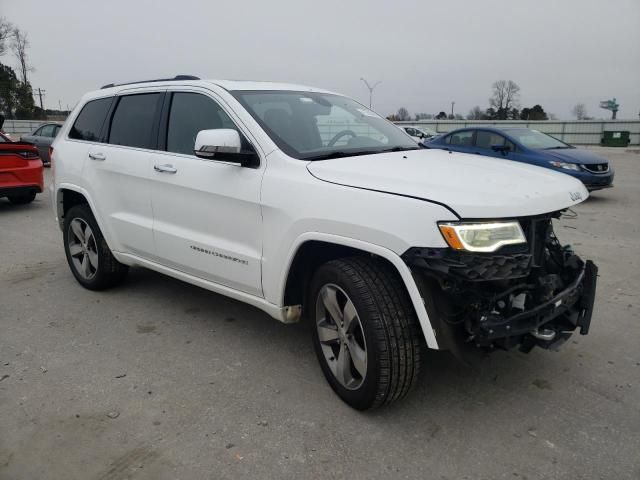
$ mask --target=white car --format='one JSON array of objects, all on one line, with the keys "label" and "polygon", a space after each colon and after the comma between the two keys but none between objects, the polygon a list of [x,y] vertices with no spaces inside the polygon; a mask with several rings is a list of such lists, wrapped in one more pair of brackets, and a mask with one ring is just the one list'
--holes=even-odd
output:
[{"label": "white car", "polygon": [[206,81],[181,75],[174,79],[108,86],[84,96],[54,140],[52,198],[71,272],[82,286],[98,291],[122,282],[130,266],[143,266],[255,306],[279,321],[289,323],[307,318],[320,364],[329,384],[344,401],[358,410],[382,406],[403,397],[415,383],[424,349],[447,349],[468,360],[475,353],[518,346],[526,352],[537,345],[546,348],[559,345],[577,328],[585,335],[590,325],[597,269],[555,238],[552,222],[566,209],[586,199],[589,193],[577,179],[538,167],[445,151],[420,149],[394,125],[350,98],[319,89],[295,85],[236,81]]},{"label": "white car", "polygon": [[419,127],[400,125],[399,128],[413,138],[416,143],[421,144],[430,139],[437,137],[439,134],[433,130],[426,127]]}]

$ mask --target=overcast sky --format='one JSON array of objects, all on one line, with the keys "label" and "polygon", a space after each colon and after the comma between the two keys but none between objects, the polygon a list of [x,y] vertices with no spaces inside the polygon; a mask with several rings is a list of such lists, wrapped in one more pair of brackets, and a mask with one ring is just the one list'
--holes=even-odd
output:
[{"label": "overcast sky", "polygon": [[[368,92],[359,77],[383,83],[375,90],[373,108],[385,116],[404,105],[411,113],[449,111],[454,100],[456,112],[466,115],[473,106],[487,107],[492,81],[511,78],[521,86],[520,106],[539,104],[560,118],[570,118],[573,105],[584,102],[591,116],[608,118],[609,113],[598,108],[599,101],[616,97],[621,106],[618,118],[637,118],[640,111],[640,0],[406,0],[263,0],[259,1],[171,0],[54,0],[0,0],[0,14],[28,33],[31,44],[30,60],[36,71],[31,74],[32,86],[46,89],[45,108],[73,106],[83,93],[108,83],[192,73],[203,78],[251,79],[302,83],[335,90],[368,104]],[[0,62],[16,66],[15,60],[6,54]]]}]

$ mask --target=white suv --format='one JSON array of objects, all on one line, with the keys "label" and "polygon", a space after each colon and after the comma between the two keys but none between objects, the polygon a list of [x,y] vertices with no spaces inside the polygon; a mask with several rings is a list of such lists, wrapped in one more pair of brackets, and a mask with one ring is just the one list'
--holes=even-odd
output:
[{"label": "white suv", "polygon": [[65,251],[71,271],[80,284],[96,291],[122,282],[130,266],[143,266],[255,306],[281,322],[309,321],[317,355],[329,384],[344,401],[358,409],[378,407],[403,397],[415,382],[424,348],[446,349],[471,362],[475,353],[518,346],[523,350],[560,345],[576,328],[586,335],[592,314],[597,268],[560,244],[553,232],[552,219],[560,219],[563,211],[589,196],[581,182],[548,169],[472,155],[420,149],[405,133],[364,106],[345,96],[314,88],[293,85],[236,81],[206,81],[184,75],[172,79],[106,86],[85,96],[70,116],[53,145],[55,215],[63,233]]}]

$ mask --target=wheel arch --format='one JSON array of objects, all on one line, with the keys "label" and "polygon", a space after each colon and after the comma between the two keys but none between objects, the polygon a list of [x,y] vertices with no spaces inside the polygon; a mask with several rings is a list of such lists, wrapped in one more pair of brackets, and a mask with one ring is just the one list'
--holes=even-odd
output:
[{"label": "wheel arch", "polygon": [[107,229],[106,229],[91,197],[86,190],[76,185],[70,184],[61,184],[57,186],[55,194],[55,209],[57,222],[62,231],[64,223],[64,217],[67,211],[74,206],[84,204],[88,205],[105,239],[110,246],[110,242]]},{"label": "wheel arch", "polygon": [[354,239],[327,234],[315,233],[303,234],[298,238],[293,247],[281,280],[281,305],[305,305],[309,282],[316,268],[327,261],[339,258],[356,255],[377,257],[391,265],[401,279],[414,307],[428,347],[434,349],[439,349],[435,333],[416,283],[409,268],[400,257],[393,251],[381,246]]}]

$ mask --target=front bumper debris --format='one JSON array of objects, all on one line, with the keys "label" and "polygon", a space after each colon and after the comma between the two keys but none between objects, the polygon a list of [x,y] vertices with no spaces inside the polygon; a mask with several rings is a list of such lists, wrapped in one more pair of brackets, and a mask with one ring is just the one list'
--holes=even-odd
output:
[{"label": "front bumper debris", "polygon": [[528,239],[527,245],[519,248],[504,248],[492,254],[455,252],[450,249],[434,249],[414,248],[407,251],[402,257],[411,268],[433,324],[440,345],[458,353],[471,347],[487,351],[517,347],[526,352],[537,346],[544,348],[556,348],[566,341],[577,328],[582,335],[588,334],[593,311],[598,269],[591,260],[584,261],[567,246],[561,246],[554,234],[550,216],[520,219]]},{"label": "front bumper debris", "polygon": [[[580,334],[586,335],[589,331],[593,310],[597,278],[597,267],[592,261],[588,260],[577,278],[566,288],[547,301],[534,306],[529,309],[505,318],[497,315],[491,315],[481,318],[479,331],[475,341],[477,346],[489,346],[495,341],[500,340],[505,347],[510,347],[509,342],[513,343],[517,339],[521,339],[521,350],[530,351],[535,345],[547,348],[559,345],[569,338],[575,329],[579,328]],[[531,332],[539,332],[543,328],[549,333],[549,338],[543,338]]]}]

